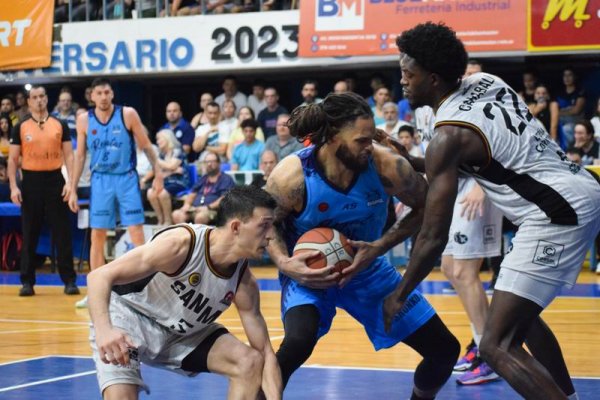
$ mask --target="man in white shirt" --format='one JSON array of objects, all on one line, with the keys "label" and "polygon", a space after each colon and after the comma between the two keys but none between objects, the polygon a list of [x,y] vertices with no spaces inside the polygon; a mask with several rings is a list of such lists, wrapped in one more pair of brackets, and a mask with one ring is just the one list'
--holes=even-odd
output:
[{"label": "man in white shirt", "polygon": [[227,75],[224,80],[222,86],[224,93],[223,93],[215,98],[215,102],[222,108],[225,100],[230,99],[234,101],[236,105],[236,109],[238,110],[247,104],[247,96],[243,93],[238,91],[237,84],[237,79],[232,75]]},{"label": "man in white shirt", "polygon": [[411,125],[405,121],[398,119],[398,108],[395,102],[386,102],[382,108],[385,123],[377,125],[376,128],[385,131],[389,135],[398,138],[398,132],[401,126]]}]

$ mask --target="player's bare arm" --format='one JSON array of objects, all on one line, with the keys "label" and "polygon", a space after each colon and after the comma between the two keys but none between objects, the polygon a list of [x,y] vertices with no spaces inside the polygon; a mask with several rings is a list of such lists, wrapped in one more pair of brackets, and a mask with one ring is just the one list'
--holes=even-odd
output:
[{"label": "player's bare arm", "polygon": [[64,186],[62,191],[63,201],[68,202],[70,196],[71,186],[71,181],[73,177],[74,155],[73,149],[71,141],[62,142],[62,147],[64,162],[66,168],[67,176],[67,181]]},{"label": "player's bare arm", "polygon": [[388,148],[380,145],[374,145],[373,157],[381,181],[388,195],[395,196],[406,205],[412,208],[411,213],[402,220],[397,222],[379,239],[370,243],[350,240],[350,244],[358,249],[354,258],[354,262],[342,271],[343,275],[340,285],[345,285],[351,278],[355,274],[369,265],[377,257],[384,254],[391,248],[405,240],[417,231],[421,224],[427,191],[427,184],[424,178],[411,167],[408,161]]},{"label": "player's bare arm", "polygon": [[146,156],[153,167],[154,177],[152,184],[153,189],[158,193],[163,189],[164,183],[164,178],[158,162],[158,158],[152,147],[152,145],[149,139],[147,130],[143,124],[136,110],[130,107],[124,107],[123,109],[124,121],[127,128],[132,131],[137,146],[144,151]]},{"label": "player's bare arm", "polygon": [[262,354],[264,359],[264,365],[262,373],[262,389],[267,399],[281,399],[283,389],[282,385],[281,372],[271,344],[266,323],[260,309],[260,302],[259,289],[256,280],[249,270],[250,269],[246,269],[235,296],[234,301],[238,310],[244,330],[251,346]]},{"label": "player's bare arm", "polygon": [[129,361],[128,348],[136,346],[126,334],[119,330],[112,327],[109,312],[109,301],[113,285],[130,283],[146,277],[157,272],[174,273],[182,267],[192,246],[193,234],[187,229],[183,227],[177,227],[164,232],[158,236],[151,242],[134,249],[104,266],[91,272],[88,276],[88,294],[90,315],[96,331],[96,343],[103,362],[118,365],[127,365]]},{"label": "player's bare arm", "polygon": [[17,183],[17,172],[19,169],[19,162],[21,154],[21,146],[16,144],[10,144],[9,149],[9,154],[7,166],[7,174],[9,179],[10,187],[10,191],[11,201],[15,204],[20,206],[22,202],[22,195]]},{"label": "player's bare arm", "polygon": [[416,287],[431,271],[437,258],[443,250],[447,242],[452,216],[452,212],[457,194],[457,187],[458,169],[461,164],[478,165],[484,165],[487,161],[483,155],[487,154],[483,144],[476,134],[468,129],[451,126],[444,126],[436,129],[437,134],[430,143],[426,155],[426,169],[429,186],[425,209],[427,210],[406,271],[403,280],[393,293],[384,302],[384,314],[386,329],[390,327],[393,317],[402,307],[405,300]]},{"label": "player's bare arm", "polygon": [[87,144],[88,113],[83,113],[78,116],[76,121],[77,141],[78,145],[74,155],[73,168],[70,184],[71,186],[68,203],[71,210],[74,212],[78,212],[78,207],[77,186],[83,170],[86,158]]},{"label": "player's bare arm", "polygon": [[318,253],[306,252],[290,258],[283,236],[283,224],[286,217],[292,213],[301,211],[304,202],[305,190],[304,177],[299,157],[285,157],[275,168],[268,179],[266,189],[277,201],[277,207],[275,211],[275,229],[274,238],[269,244],[268,251],[272,259],[276,264],[281,272],[302,284],[314,288],[325,288],[335,285],[339,273],[333,273],[334,266],[328,266],[322,269],[314,270],[306,266],[306,259],[316,255]]}]

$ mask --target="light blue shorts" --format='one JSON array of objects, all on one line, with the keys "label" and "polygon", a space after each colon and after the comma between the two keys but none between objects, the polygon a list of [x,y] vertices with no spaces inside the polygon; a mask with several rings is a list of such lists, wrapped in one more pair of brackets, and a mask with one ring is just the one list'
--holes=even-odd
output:
[{"label": "light blue shorts", "polygon": [[312,289],[301,285],[287,276],[280,274],[280,280],[282,288],[282,320],[288,310],[297,306],[311,304],[319,308],[320,318],[318,337],[325,335],[329,331],[337,307],[344,309],[364,326],[365,330],[375,349],[389,348],[406,338],[427,322],[436,312],[426,299],[416,290],[407,298],[404,308],[395,316],[390,334],[385,332],[383,318],[383,301],[397,286],[402,279],[400,275],[388,261],[385,257],[378,257],[371,266],[357,275],[342,289],[335,287],[324,290]]},{"label": "light blue shorts", "polygon": [[114,229],[116,226],[116,214],[118,207],[120,218],[120,224],[124,226],[138,225],[144,223],[144,215],[138,177],[136,171],[132,171],[124,174],[106,174],[94,172],[91,179],[90,212],[90,227],[100,229]]}]

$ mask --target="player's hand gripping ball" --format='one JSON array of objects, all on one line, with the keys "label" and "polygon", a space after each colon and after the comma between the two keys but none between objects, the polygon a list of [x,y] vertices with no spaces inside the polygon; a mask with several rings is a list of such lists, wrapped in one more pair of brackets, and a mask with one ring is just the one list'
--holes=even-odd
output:
[{"label": "player's hand gripping ball", "polygon": [[313,269],[320,269],[333,264],[336,272],[341,272],[345,268],[351,265],[353,261],[354,253],[352,248],[349,244],[347,238],[341,233],[334,229],[323,227],[315,228],[304,233],[298,240],[293,251],[293,255],[301,254],[303,252],[309,252],[319,251],[318,255],[308,258],[306,262],[307,266]]}]

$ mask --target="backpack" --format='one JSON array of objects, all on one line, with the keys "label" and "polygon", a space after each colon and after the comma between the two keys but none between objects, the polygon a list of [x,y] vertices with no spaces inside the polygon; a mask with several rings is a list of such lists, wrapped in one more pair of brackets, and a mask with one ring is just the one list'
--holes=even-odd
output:
[{"label": "backpack", "polygon": [[22,242],[22,235],[17,232],[11,232],[4,235],[0,241],[1,249],[1,265],[0,265],[3,270],[8,270],[10,271],[18,269],[20,265]]}]

